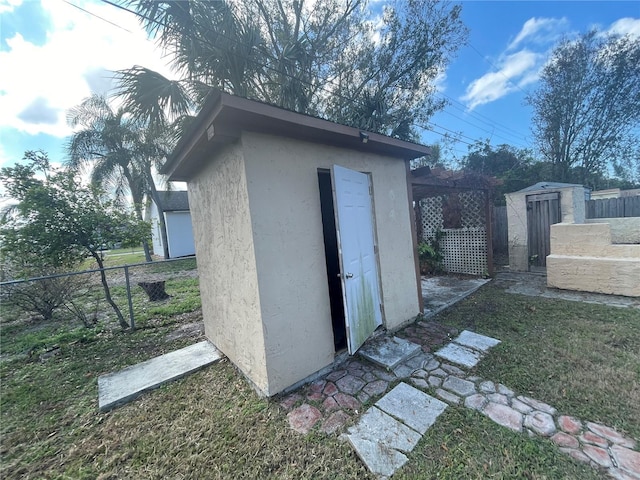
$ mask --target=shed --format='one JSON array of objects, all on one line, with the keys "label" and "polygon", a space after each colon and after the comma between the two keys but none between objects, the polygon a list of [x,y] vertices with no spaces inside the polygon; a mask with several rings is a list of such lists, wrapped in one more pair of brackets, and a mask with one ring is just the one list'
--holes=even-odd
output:
[{"label": "shed", "polygon": [[164,256],[163,241],[160,224],[160,215],[163,215],[166,227],[169,258],[173,258],[194,255],[195,249],[191,216],[187,191],[158,191],[158,197],[159,205],[152,201],[150,207],[150,218],[152,225],[152,238],[153,254]]},{"label": "shed", "polygon": [[379,325],[395,330],[422,311],[408,161],[428,154],[430,148],[353,128],[235,96],[217,92],[210,97],[164,167],[171,181],[187,181],[192,214],[206,336],[237,366],[263,395],[271,396],[298,384],[333,363],[337,354],[345,350],[353,354]]},{"label": "shed", "polygon": [[526,271],[533,269],[546,267],[546,258],[550,253],[550,226],[557,223],[585,223],[585,203],[589,190],[581,185],[555,182],[539,182],[519,191],[505,195],[507,211],[509,247],[509,259],[510,269],[514,271]]}]

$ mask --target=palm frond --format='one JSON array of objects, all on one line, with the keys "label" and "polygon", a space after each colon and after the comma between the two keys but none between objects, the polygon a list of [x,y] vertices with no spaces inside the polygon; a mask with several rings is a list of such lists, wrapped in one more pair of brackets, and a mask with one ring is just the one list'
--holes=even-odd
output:
[{"label": "palm frond", "polygon": [[115,74],[120,86],[116,89],[116,95],[124,100],[123,109],[132,114],[133,121],[142,121],[149,125],[163,125],[167,123],[167,118],[172,119],[190,113],[193,106],[187,90],[183,85],[183,81],[170,80],[157,72],[140,66],[136,66],[119,71]]}]

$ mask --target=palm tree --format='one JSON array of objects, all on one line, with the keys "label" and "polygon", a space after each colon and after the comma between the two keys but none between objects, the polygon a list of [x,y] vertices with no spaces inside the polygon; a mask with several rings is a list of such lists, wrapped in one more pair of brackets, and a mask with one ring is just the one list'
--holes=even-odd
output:
[{"label": "palm tree", "polygon": [[[123,108],[114,111],[104,96],[94,94],[68,112],[68,121],[71,127],[80,128],[72,136],[68,144],[69,166],[76,169],[80,169],[91,166],[91,182],[102,185],[106,190],[114,192],[117,198],[122,199],[128,190],[132,198],[134,210],[138,219],[143,220],[144,195],[156,191],[152,173],[152,164],[159,161],[166,155],[160,135],[152,135],[156,130],[150,130],[141,122],[130,117]],[[146,261],[151,262],[149,243],[146,239],[143,243]]]},{"label": "palm tree", "polygon": [[116,72],[119,83],[118,93],[124,101],[125,108],[138,118],[161,124],[184,118],[200,106],[213,88],[239,96],[256,99],[303,113],[317,114],[326,100],[326,93],[321,92],[327,85],[327,78],[335,77],[335,70],[346,67],[335,60],[361,23],[360,13],[364,0],[325,0],[316,4],[312,9],[302,0],[253,0],[244,2],[189,0],[120,0],[135,9],[146,29],[170,55],[173,69],[182,74],[181,80],[173,81],[152,70],[138,66]]}]

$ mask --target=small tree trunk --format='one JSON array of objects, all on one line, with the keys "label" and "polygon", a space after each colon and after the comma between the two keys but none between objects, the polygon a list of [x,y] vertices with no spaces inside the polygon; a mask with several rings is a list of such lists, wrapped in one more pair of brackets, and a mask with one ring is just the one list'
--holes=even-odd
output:
[{"label": "small tree trunk", "polygon": [[92,255],[96,261],[100,269],[101,280],[105,295],[105,298],[114,311],[118,319],[120,325],[123,329],[127,329],[130,326],[128,322],[126,322],[119,308],[112,298],[110,293],[110,289],[107,282],[106,275],[104,269],[104,265],[102,259],[98,253],[94,251],[90,251]]},{"label": "small tree trunk", "polygon": [[148,262],[152,262],[153,260],[151,256],[151,251],[149,246],[149,242],[145,239],[142,243],[143,249],[145,256],[145,261]]}]

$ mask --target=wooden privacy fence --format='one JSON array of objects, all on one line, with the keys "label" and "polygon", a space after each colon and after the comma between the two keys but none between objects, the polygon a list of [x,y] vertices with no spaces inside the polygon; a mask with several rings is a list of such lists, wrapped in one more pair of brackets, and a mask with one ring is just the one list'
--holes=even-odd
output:
[{"label": "wooden privacy fence", "polygon": [[508,252],[508,239],[507,216],[506,206],[493,206],[492,225],[492,246],[494,252]]},{"label": "wooden privacy fence", "polygon": [[586,218],[608,218],[631,217],[640,217],[640,196],[635,196],[631,197],[625,197],[605,199],[589,200],[586,203]]}]

